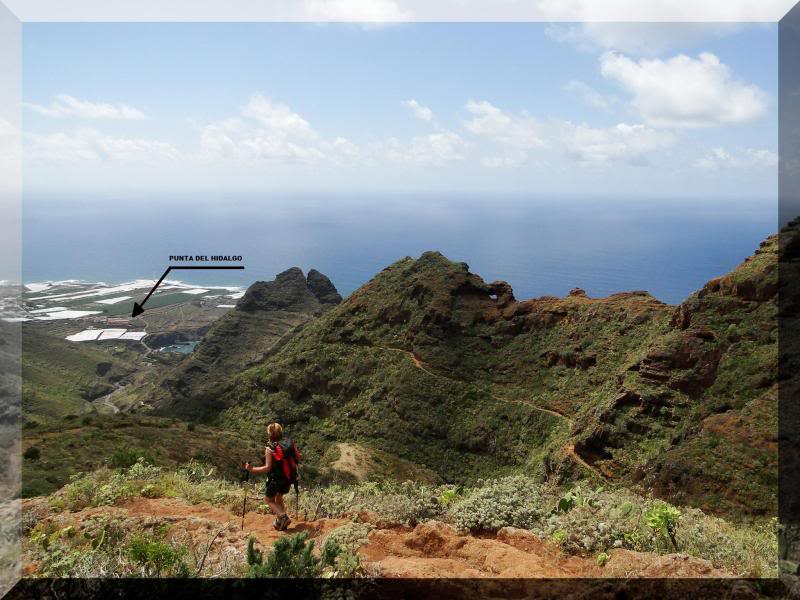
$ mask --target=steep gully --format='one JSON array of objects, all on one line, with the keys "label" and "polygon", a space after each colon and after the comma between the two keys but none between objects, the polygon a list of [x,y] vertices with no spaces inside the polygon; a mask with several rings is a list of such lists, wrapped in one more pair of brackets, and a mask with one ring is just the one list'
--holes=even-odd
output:
[{"label": "steep gully", "polygon": [[[404,349],[377,345],[373,347],[383,350],[402,353],[408,357],[416,368],[431,376],[444,378],[453,381],[458,381],[449,376],[432,371],[428,365],[415,353]],[[599,470],[585,461],[576,451],[574,444],[568,444],[563,449],[564,453],[578,464],[589,471],[603,479],[607,479],[605,475]],[[533,409],[553,416],[565,420],[570,426],[573,420],[563,414],[536,405],[530,402],[523,400],[514,400],[498,397],[493,398],[502,402],[522,404]]]}]

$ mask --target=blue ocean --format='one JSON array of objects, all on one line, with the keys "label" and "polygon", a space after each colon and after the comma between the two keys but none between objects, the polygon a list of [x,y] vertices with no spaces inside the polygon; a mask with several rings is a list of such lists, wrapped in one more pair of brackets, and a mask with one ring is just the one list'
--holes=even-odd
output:
[{"label": "blue ocean", "polygon": [[710,199],[533,197],[363,194],[352,196],[177,194],[160,196],[110,195],[106,197],[27,196],[24,200],[23,231],[23,278],[25,282],[72,279],[117,283],[160,276],[172,255],[241,255],[246,269],[239,272],[182,272],[176,278],[199,285],[247,285],[257,280],[270,279],[288,267],[314,268],[328,275],[343,295],[351,293],[386,266],[406,256],[416,257],[427,250],[438,250],[452,260],[465,262],[486,281],[503,280],[511,284],[518,299],[567,293],[572,287],[584,288],[590,296],[603,296],[620,291],[647,290],[663,302],[678,303],[712,277],[725,273],[754,251],[765,237],[777,231],[777,203],[775,199]]}]

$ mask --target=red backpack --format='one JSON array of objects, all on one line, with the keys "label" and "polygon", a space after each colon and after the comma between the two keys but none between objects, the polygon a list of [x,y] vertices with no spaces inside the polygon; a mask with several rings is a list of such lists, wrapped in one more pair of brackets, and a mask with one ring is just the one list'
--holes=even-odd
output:
[{"label": "red backpack", "polygon": [[273,465],[269,475],[276,480],[281,481],[285,481],[294,486],[296,491],[298,487],[297,468],[297,454],[294,444],[290,438],[282,442],[268,444],[273,456]]}]

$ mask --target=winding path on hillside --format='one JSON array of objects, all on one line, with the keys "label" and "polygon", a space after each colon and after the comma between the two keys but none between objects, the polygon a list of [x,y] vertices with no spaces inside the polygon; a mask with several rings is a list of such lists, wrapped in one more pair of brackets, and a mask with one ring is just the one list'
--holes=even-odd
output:
[{"label": "winding path on hillside", "polygon": [[421,359],[420,357],[413,352],[408,350],[386,346],[376,345],[374,347],[388,351],[396,352],[404,354],[410,358],[415,367],[432,376],[443,378],[453,381],[458,381],[457,379],[431,371]]},{"label": "winding path on hillside", "polygon": [[[402,353],[411,359],[413,365],[418,369],[434,377],[438,377],[447,379],[451,381],[460,381],[460,380],[432,371],[426,363],[415,353],[408,350],[386,346],[376,345],[374,347],[384,350]],[[550,415],[564,420],[571,425],[573,421],[570,417],[556,411],[539,406],[525,400],[515,399],[509,399],[495,396],[494,399],[504,402],[510,403],[521,404],[527,407]],[[607,479],[606,475],[597,468],[585,461],[576,451],[574,444],[569,444],[563,448],[564,453],[578,464],[603,479]]]},{"label": "winding path on hillside", "polygon": [[[127,381],[124,383],[120,382],[116,382],[112,391],[91,401],[93,405],[105,406],[111,410],[113,415],[121,412],[121,409],[112,402],[112,399],[115,395],[131,385],[134,381]],[[147,359],[151,353],[156,351],[144,342],[146,335],[141,339],[137,341],[146,349],[140,358],[142,360]],[[147,335],[146,325],[144,330]]]}]

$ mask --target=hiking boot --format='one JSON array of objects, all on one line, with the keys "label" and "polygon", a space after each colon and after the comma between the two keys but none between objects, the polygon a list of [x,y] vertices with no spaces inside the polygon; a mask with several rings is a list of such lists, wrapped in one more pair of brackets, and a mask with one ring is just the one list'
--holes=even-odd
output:
[{"label": "hiking boot", "polygon": [[291,523],[291,520],[286,512],[280,517],[281,520],[279,528],[280,531],[285,531],[290,523]]},{"label": "hiking boot", "polygon": [[279,515],[274,521],[274,528],[279,531],[280,531],[283,523],[283,519],[285,515]]},{"label": "hiking boot", "polygon": [[279,531],[284,531],[288,525],[291,521],[288,514],[284,513],[276,518],[274,524],[274,528]]}]

